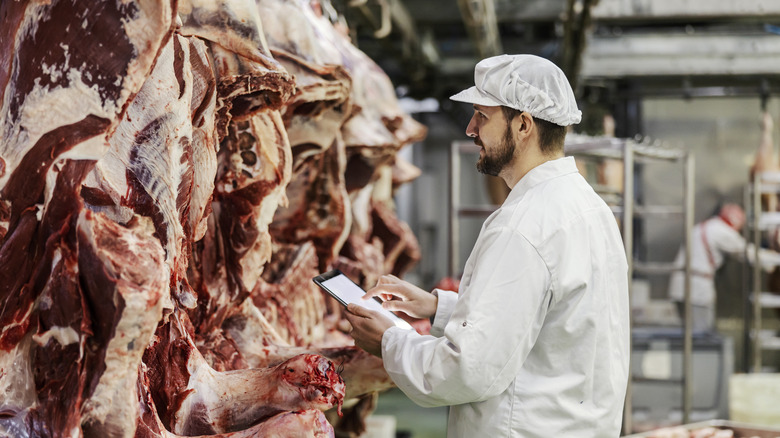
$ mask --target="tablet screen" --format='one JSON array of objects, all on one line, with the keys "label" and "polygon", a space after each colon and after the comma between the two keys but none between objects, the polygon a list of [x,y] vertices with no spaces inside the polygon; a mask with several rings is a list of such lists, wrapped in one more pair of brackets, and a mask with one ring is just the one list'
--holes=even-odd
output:
[{"label": "tablet screen", "polygon": [[396,326],[407,329],[412,329],[411,325],[407,322],[391,312],[383,308],[379,302],[373,299],[363,300],[360,298],[366,293],[363,289],[338,270],[334,270],[314,278],[314,282],[324,289],[345,306],[350,303],[354,303],[372,310],[378,311],[392,320]]}]

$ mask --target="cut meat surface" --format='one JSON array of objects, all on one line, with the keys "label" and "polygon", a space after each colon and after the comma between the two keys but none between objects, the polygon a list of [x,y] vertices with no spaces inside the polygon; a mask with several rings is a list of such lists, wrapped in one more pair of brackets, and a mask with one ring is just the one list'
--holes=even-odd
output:
[{"label": "cut meat surface", "polygon": [[[404,271],[415,258],[415,243],[392,209],[392,190],[415,177],[412,168],[396,164],[395,152],[424,133],[399,112],[391,84],[310,2],[295,0],[104,0],[97,2],[9,0],[0,3],[0,436],[29,437],[334,437],[334,423],[342,434],[359,433],[379,391],[393,385],[378,359],[353,346],[342,317],[343,309],[310,281],[321,271],[341,267],[366,287],[383,273]],[[352,399],[342,418],[337,418],[345,396]]]},{"label": "cut meat surface", "polygon": [[337,373],[334,364],[323,357],[312,355],[299,355],[273,368],[239,370],[228,372],[218,372],[209,366],[187,335],[185,316],[174,313],[167,324],[158,329],[156,342],[145,353],[144,362],[147,364],[152,396],[157,407],[162,410],[161,418],[176,434],[191,435],[222,433],[241,430],[280,412],[313,409],[325,410],[335,406],[340,406],[344,395],[344,383]]},{"label": "cut meat surface", "polygon": [[337,137],[336,143],[324,152],[296,163],[293,170],[293,176],[287,191],[290,206],[278,209],[271,225],[271,232],[279,242],[297,244],[312,240],[316,245],[322,271],[335,258],[347,238],[352,220],[349,201],[344,180],[344,174],[346,165],[343,145]]}]

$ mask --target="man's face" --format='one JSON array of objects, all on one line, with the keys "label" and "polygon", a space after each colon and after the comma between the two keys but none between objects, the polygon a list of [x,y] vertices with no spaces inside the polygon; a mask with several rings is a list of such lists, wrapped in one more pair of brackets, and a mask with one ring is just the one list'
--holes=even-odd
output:
[{"label": "man's face", "polygon": [[501,171],[512,162],[514,156],[515,148],[510,124],[505,120],[502,109],[496,106],[488,106],[474,105],[474,113],[465,133],[475,139],[475,144],[481,147],[480,157],[476,165],[478,171],[487,175],[498,176]]}]

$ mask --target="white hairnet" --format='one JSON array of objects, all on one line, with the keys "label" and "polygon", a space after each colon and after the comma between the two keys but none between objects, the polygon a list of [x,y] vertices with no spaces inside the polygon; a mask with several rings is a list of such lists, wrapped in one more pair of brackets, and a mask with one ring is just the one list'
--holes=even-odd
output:
[{"label": "white hairnet", "polygon": [[475,85],[450,97],[451,100],[487,106],[505,106],[530,113],[534,117],[562,126],[566,126],[579,123],[581,119],[581,112],[577,107],[573,91],[564,73],[552,61],[533,55],[500,55],[482,60],[475,66]]}]

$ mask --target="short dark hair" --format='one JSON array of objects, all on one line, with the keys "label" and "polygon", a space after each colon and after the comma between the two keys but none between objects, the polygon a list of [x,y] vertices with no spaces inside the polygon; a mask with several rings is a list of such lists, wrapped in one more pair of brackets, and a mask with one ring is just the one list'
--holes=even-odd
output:
[{"label": "short dark hair", "polygon": [[[531,116],[538,128],[539,134],[540,148],[543,153],[548,154],[559,152],[563,150],[565,136],[567,131],[565,127]],[[504,117],[508,124],[514,118],[524,112],[519,110],[505,106],[501,106]]]}]

